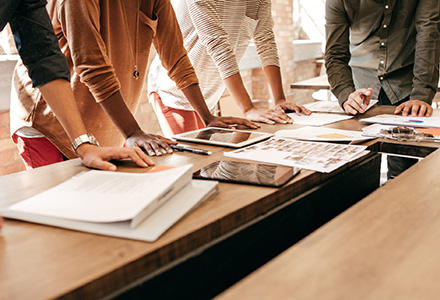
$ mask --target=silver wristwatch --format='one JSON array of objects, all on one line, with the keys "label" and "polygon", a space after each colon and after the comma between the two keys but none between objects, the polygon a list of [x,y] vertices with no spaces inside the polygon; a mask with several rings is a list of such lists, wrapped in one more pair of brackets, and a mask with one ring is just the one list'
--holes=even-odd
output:
[{"label": "silver wristwatch", "polygon": [[99,146],[99,144],[96,139],[92,134],[86,133],[88,134],[84,134],[76,138],[72,143],[72,147],[74,151],[74,153],[78,156],[77,152],[76,151],[79,146],[85,143],[88,143],[94,145]]}]

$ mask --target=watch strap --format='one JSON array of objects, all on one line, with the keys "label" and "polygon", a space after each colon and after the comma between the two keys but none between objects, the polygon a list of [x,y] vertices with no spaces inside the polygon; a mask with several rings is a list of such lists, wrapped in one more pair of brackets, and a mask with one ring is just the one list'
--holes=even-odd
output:
[{"label": "watch strap", "polygon": [[75,138],[73,142],[72,143],[72,147],[75,154],[76,155],[78,156],[77,151],[76,151],[79,146],[85,143],[88,143],[94,145],[99,146],[99,144],[96,139],[92,134],[87,133],[87,134],[80,135],[79,137]]}]

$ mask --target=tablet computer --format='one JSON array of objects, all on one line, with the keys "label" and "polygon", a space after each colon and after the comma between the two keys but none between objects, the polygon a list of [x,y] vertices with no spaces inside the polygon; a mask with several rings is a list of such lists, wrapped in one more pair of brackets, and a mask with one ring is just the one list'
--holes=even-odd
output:
[{"label": "tablet computer", "polygon": [[196,130],[174,135],[172,137],[177,140],[182,141],[201,143],[223,146],[237,148],[243,147],[251,144],[257,142],[267,139],[273,136],[273,134],[261,132],[253,131],[248,131],[231,129],[211,127]]},{"label": "tablet computer", "polygon": [[248,184],[271,187],[278,187],[283,185],[300,172],[300,168],[284,166],[280,165],[266,164],[254,162],[232,161],[220,160],[222,161],[216,161],[193,173],[193,178],[198,179],[210,179],[225,182]]}]

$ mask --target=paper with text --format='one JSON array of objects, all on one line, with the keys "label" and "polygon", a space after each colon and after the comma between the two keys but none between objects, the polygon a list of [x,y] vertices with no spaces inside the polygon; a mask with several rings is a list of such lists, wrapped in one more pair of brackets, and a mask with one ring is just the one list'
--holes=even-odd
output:
[{"label": "paper with text", "polygon": [[158,202],[155,208],[159,206],[174,194],[191,181],[192,175],[192,164],[155,173],[133,173],[111,172],[93,170],[81,173],[55,187],[12,206],[11,209],[23,212],[73,220],[92,222],[115,222],[131,220],[141,214],[152,202]]}]

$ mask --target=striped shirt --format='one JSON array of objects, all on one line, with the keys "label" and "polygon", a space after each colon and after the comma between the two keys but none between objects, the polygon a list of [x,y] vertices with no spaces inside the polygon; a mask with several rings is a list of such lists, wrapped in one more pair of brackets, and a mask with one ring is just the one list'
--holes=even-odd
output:
[{"label": "striped shirt", "polygon": [[[173,0],[172,2],[184,39],[184,44],[197,75],[202,93],[209,109],[213,110],[225,89],[223,79],[239,73],[238,65],[251,41],[253,40],[262,66],[274,65],[279,67],[279,60],[273,30],[273,22],[271,14],[271,0]],[[169,78],[158,57],[156,57],[152,63],[149,73],[149,92],[157,92],[166,106],[186,110],[194,110],[183,94]]]}]

